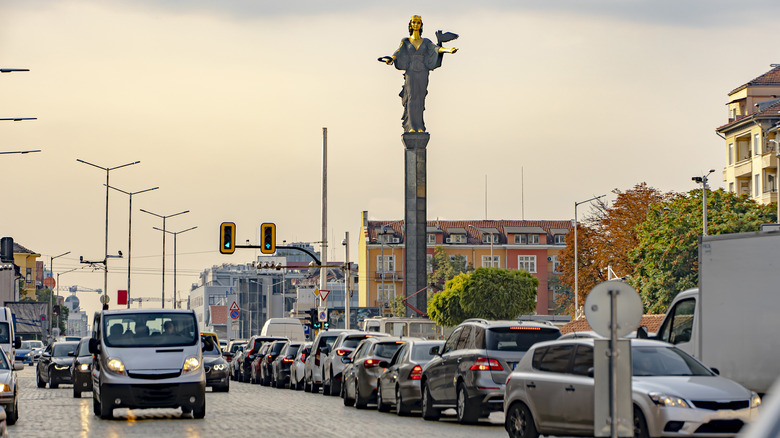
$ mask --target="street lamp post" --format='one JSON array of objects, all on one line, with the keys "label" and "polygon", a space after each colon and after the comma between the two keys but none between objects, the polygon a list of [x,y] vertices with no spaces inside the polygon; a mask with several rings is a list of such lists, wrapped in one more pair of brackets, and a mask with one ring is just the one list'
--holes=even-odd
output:
[{"label": "street lamp post", "polygon": [[[177,307],[176,292],[177,294],[177,235],[197,228],[197,226],[180,231],[176,232],[169,231],[155,227],[153,228],[164,233],[163,235],[166,233],[172,234],[174,237],[174,283],[173,304],[173,308],[176,309]],[[163,306],[164,308],[164,301]],[[164,299],[164,293],[163,296]]]},{"label": "street lamp post", "polygon": [[0,73],[22,72],[26,72],[30,71],[29,69],[25,69],[9,68],[0,68]]},{"label": "street lamp post", "polygon": [[703,203],[702,207],[703,217],[703,236],[708,236],[707,227],[707,222],[708,224],[707,215],[707,200],[708,180],[708,176],[716,170],[712,169],[706,174],[700,177],[692,177],[692,181],[702,185],[702,191]]},{"label": "street lamp post", "polygon": [[574,293],[575,297],[575,301],[574,318],[577,319],[579,311],[578,288],[578,240],[577,236],[578,220],[577,210],[579,205],[590,202],[603,197],[607,195],[599,195],[601,196],[596,196],[584,201],[579,202],[575,202],[575,210],[574,208],[575,217],[573,226],[574,228],[574,255],[575,259],[574,264],[574,271],[575,289]]},{"label": "street lamp post", "polygon": [[[50,257],[50,268],[53,276],[54,275],[53,260],[68,254],[72,251],[67,251],[67,252],[60,254],[56,256]],[[53,308],[52,300],[53,301],[52,297],[53,295],[50,290],[50,313]],[[53,318],[50,317],[50,321],[49,333],[52,333],[53,323]],[[57,291],[57,301],[59,298],[59,280],[57,279],[56,289]],[[58,317],[58,326],[59,324],[59,315]]]},{"label": "street lamp post", "polygon": [[109,186],[110,188],[109,177],[110,171],[140,163],[140,161],[136,161],[113,167],[103,167],[77,158],[77,161],[97,168],[106,171],[106,181],[105,186],[106,186],[105,221],[105,248],[103,264],[104,264],[104,291],[103,289],[104,297],[104,306],[106,306],[108,302],[107,291],[108,266],[107,264],[109,256],[108,253],[108,235],[109,213]]},{"label": "street lamp post", "polygon": [[[775,184],[774,190],[776,194],[777,214],[777,221],[780,225],[780,191],[778,191],[778,177],[780,177],[780,164],[776,165]],[[769,138],[769,142],[775,143],[775,150],[777,162],[780,163],[780,147],[780,143],[778,140],[770,139]]]},{"label": "street lamp post", "polygon": [[[164,292],[165,278],[165,243],[166,239],[165,226],[166,220],[167,218],[187,213],[190,211],[188,210],[169,215],[161,215],[142,209],[139,210],[143,212],[163,219],[163,225],[162,229],[163,233],[162,248],[162,290],[161,295],[162,299],[161,304],[163,309],[165,306],[165,296]],[[175,301],[174,304],[175,307]]]},{"label": "street lamp post", "polygon": [[130,309],[131,285],[131,265],[132,221],[132,203],[133,195],[142,193],[158,189],[159,187],[150,188],[134,192],[128,192],[109,185],[109,188],[113,189],[125,194],[129,195],[129,212],[128,219],[129,223],[128,228],[128,249],[127,268],[128,272],[127,285],[127,308]]}]

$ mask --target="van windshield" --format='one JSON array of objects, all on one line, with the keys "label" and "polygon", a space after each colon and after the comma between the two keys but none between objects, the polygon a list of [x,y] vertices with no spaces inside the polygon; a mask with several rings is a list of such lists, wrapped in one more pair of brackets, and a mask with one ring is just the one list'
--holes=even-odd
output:
[{"label": "van windshield", "polygon": [[103,316],[103,334],[105,345],[113,347],[158,347],[195,345],[198,341],[199,333],[194,315],[186,313],[173,313],[159,312],[157,313],[125,313]]}]

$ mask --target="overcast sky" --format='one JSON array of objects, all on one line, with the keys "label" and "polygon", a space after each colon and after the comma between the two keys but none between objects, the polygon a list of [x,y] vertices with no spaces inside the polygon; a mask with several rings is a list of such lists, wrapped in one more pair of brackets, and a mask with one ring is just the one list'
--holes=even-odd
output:
[{"label": "overcast sky", "polygon": [[[160,190],[133,196],[133,296],[160,297],[162,253],[161,219],[138,211],[139,207],[163,215],[191,211],[165,221],[168,231],[199,227],[178,237],[178,290],[186,293],[201,271],[215,264],[250,262],[256,254],[248,249],[226,257],[217,252],[219,222],[236,221],[239,241],[256,242],[260,222],[276,222],[279,241],[321,241],[322,127],[328,127],[329,235],[334,258],[344,260],[343,237],[350,231],[353,262],[357,257],[360,212],[368,209],[371,219],[403,219],[403,156],[400,101],[401,73],[375,59],[392,53],[405,35],[410,14],[422,14],[426,38],[439,29],[461,35],[448,45],[461,49],[431,75],[425,120],[431,138],[428,148],[428,219],[485,219],[486,207],[488,219],[572,219],[574,202],[643,182],[663,190],[685,191],[695,188],[690,177],[716,168],[711,184],[718,188],[727,155],[715,128],[727,122],[727,93],[778,64],[776,24],[780,3],[767,1],[675,0],[463,1],[243,1],[0,0],[0,68],[30,68],[31,72],[0,75],[0,117],[38,117],[38,121],[0,122],[0,150],[43,149],[39,154],[1,155],[3,187],[0,233],[43,255],[42,260],[71,250],[71,254],[55,260],[55,272],[79,267],[78,258],[101,259],[104,251],[105,171],[77,162],[77,158],[108,168],[139,160],[139,164],[111,172],[111,185],[130,192],[160,186]],[[109,253],[128,252],[128,196],[111,192]],[[78,271],[61,276],[61,285],[103,288],[102,273]],[[111,259],[108,291],[112,301],[127,282],[126,260]],[[166,297],[173,295],[173,238],[166,245]],[[96,293],[79,295],[88,311],[98,308]]]}]

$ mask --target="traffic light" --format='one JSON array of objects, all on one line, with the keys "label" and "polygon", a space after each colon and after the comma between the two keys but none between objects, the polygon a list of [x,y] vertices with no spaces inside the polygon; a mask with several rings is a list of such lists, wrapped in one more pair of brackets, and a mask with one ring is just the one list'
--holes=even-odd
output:
[{"label": "traffic light", "polygon": [[329,327],[329,320],[328,322],[327,320],[322,323],[323,327],[323,328],[327,330]]},{"label": "traffic light", "polygon": [[235,244],[236,228],[235,223],[231,222],[223,222],[220,227],[220,252],[223,254],[233,254],[235,251]]},{"label": "traffic light", "polygon": [[59,316],[60,314],[60,306],[58,305],[54,305],[52,309],[52,315],[55,316]]},{"label": "traffic light", "polygon": [[261,253],[266,254],[271,254],[275,253],[276,249],[276,227],[274,223],[262,223],[261,226]]}]

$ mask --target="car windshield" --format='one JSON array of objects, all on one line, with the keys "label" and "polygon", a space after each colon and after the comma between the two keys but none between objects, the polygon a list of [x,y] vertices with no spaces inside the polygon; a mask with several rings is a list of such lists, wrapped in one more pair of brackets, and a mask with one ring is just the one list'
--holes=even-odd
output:
[{"label": "car windshield", "polygon": [[200,337],[194,314],[175,312],[168,313],[164,312],[158,313],[122,313],[103,316],[102,328],[105,342],[107,346],[116,347],[158,347],[195,345]]},{"label": "car windshield", "polygon": [[20,349],[25,350],[30,350],[35,348],[31,342],[27,341],[23,341],[21,344]]},{"label": "car windshield", "polygon": [[[432,348],[437,345],[437,344],[424,344],[420,345],[416,344],[412,346],[411,361],[417,363],[426,363],[431,360],[435,356],[430,353]],[[439,344],[439,349],[441,349],[441,344]]]},{"label": "car windshield", "polygon": [[390,359],[401,346],[404,343],[399,341],[400,342],[384,343],[377,343],[374,348],[373,355],[383,358]]},{"label": "car windshield", "polygon": [[26,341],[30,343],[32,349],[43,348],[44,346],[42,341],[38,340],[34,340],[30,341]]},{"label": "car windshield", "polygon": [[686,353],[674,347],[659,346],[632,347],[632,367],[633,375],[638,377],[643,376],[711,376],[714,374]]},{"label": "car windshield", "polygon": [[77,347],[77,343],[58,343],[53,345],[52,357],[67,357],[70,352],[75,352]]},{"label": "car windshield", "polygon": [[511,327],[497,327],[488,329],[487,344],[487,350],[512,351],[518,351],[522,352],[526,351],[534,344],[538,342],[548,341],[557,339],[560,335],[560,331],[558,329],[533,326],[513,326]]}]

